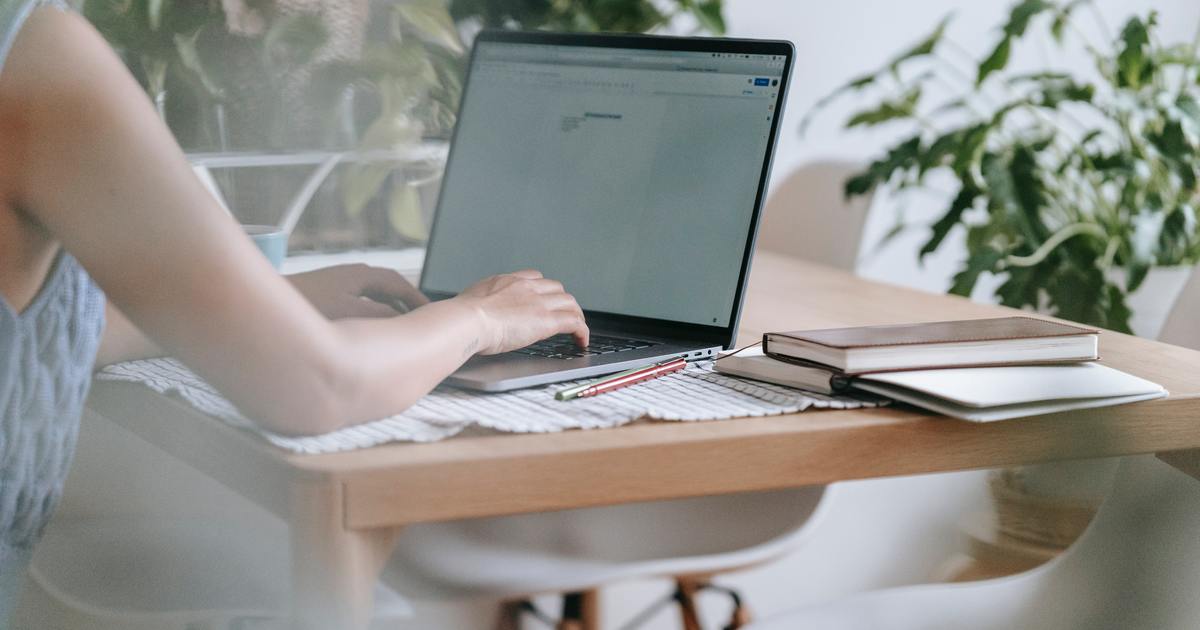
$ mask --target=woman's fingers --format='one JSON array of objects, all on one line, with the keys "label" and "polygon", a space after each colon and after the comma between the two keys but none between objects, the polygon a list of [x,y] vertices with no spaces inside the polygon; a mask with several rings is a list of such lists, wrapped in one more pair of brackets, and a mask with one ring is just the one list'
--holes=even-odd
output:
[{"label": "woman's fingers", "polygon": [[554,280],[542,278],[528,280],[528,282],[535,292],[541,294],[564,293],[565,289],[561,282]]},{"label": "woman's fingers", "polygon": [[590,341],[590,331],[581,313],[575,313],[568,311],[557,311],[556,316],[558,328],[555,334],[571,334],[575,339],[578,346],[582,348],[587,346]]},{"label": "woman's fingers", "polygon": [[543,278],[543,274],[537,270],[531,269],[526,269],[513,272],[511,275],[525,279],[539,279]]},{"label": "woman's fingers", "polygon": [[410,309],[414,309],[428,303],[428,298],[396,271],[391,269],[370,267],[363,274],[362,294],[378,302],[393,304],[398,301]]},{"label": "woman's fingers", "polygon": [[372,298],[347,296],[344,305],[344,317],[363,318],[383,318],[394,317],[404,312],[391,305]]}]

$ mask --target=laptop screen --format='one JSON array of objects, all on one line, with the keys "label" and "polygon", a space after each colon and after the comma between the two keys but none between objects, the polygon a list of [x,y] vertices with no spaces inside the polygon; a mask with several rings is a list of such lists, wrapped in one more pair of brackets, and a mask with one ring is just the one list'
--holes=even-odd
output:
[{"label": "laptop screen", "polygon": [[563,283],[585,310],[712,326],[730,326],[774,118],[779,108],[786,57],[777,55],[634,49],[478,41],[422,278],[425,291],[454,294],[487,275],[532,267]]}]

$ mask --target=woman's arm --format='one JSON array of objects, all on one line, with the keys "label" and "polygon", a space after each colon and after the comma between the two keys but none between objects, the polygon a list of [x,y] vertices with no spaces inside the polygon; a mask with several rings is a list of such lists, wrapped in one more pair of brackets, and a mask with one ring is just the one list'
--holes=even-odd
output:
[{"label": "woman's arm", "polygon": [[76,15],[43,8],[34,14],[20,34],[0,78],[0,167],[0,192],[42,224],[87,268],[117,308],[166,351],[182,359],[251,416],[273,430],[297,433],[321,432],[393,413],[408,407],[476,352],[500,352],[561,332],[573,333],[584,343],[588,333],[580,309],[560,285],[531,271],[488,279],[454,299],[427,305],[399,318],[328,321],[270,267],[233,220],[216,208],[141,90],[96,31]]},{"label": "woman's arm", "polygon": [[[329,319],[394,317],[428,303],[428,299],[396,271],[360,264],[345,264],[285,276],[310,304]],[[163,356],[162,350],[109,301],[106,305],[106,325],[94,365],[98,368],[120,362]]]}]

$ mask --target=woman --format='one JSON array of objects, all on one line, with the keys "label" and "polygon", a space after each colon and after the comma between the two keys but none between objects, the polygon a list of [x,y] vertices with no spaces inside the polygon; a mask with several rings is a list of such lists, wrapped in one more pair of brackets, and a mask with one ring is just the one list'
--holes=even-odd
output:
[{"label": "woman", "polygon": [[[283,280],[195,179],[182,153],[121,61],[84,19],[45,0],[0,0],[0,626],[9,613],[11,600],[32,548],[59,495],[93,366],[144,356],[159,348],[185,362],[265,427],[284,433],[320,433],[402,411],[473,355],[510,351],[557,333],[570,333],[584,346],[589,337],[581,309],[560,284],[530,270],[485,279],[453,299],[429,304],[395,273],[363,267],[338,268]],[[416,308],[404,316],[359,296],[383,294]]]}]

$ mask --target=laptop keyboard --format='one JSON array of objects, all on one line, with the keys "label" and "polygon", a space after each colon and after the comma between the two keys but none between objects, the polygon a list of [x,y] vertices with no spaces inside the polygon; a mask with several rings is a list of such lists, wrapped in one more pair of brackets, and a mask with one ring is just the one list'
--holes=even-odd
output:
[{"label": "laptop keyboard", "polygon": [[590,345],[586,348],[579,348],[571,335],[557,335],[515,351],[515,353],[531,356],[558,359],[567,359],[608,354],[651,347],[659,344],[655,342],[598,335],[593,334],[590,338]]}]

